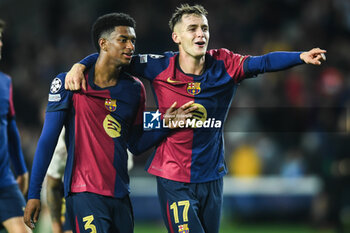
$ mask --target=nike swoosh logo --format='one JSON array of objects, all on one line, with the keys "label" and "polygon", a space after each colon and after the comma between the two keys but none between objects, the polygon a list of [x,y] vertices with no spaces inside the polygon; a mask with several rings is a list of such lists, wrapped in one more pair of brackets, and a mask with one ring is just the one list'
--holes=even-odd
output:
[{"label": "nike swoosh logo", "polygon": [[172,83],[180,83],[180,81],[174,80],[173,80],[169,77],[167,80],[167,82]]},{"label": "nike swoosh logo", "polygon": [[242,55],[240,58],[239,65],[240,65],[244,57]]}]

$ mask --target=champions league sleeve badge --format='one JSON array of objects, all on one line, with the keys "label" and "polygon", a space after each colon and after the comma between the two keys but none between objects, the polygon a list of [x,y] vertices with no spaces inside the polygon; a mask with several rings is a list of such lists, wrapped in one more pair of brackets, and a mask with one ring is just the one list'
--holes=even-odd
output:
[{"label": "champions league sleeve badge", "polygon": [[61,95],[59,94],[55,94],[61,89],[62,85],[62,81],[58,78],[56,77],[52,82],[51,84],[50,91],[48,99],[49,102],[59,102],[61,99]]},{"label": "champions league sleeve badge", "polygon": [[50,89],[51,94],[52,93],[56,93],[61,89],[62,85],[62,81],[58,78],[57,77],[52,81]]}]

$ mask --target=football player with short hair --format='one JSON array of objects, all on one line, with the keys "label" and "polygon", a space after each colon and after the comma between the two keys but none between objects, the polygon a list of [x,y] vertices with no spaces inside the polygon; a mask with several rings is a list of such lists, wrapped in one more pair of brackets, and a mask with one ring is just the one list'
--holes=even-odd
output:
[{"label": "football player with short hair", "polygon": [[[134,226],[132,206],[129,197],[129,178],[127,168],[127,147],[134,153],[138,153],[151,147],[170,132],[169,130],[142,132],[142,118],[145,105],[145,89],[139,80],[123,70],[122,67],[128,65],[134,52],[136,39],[135,22],[129,15],[121,13],[111,13],[99,17],[92,26],[92,33],[99,55],[97,60],[85,73],[85,77],[88,84],[86,90],[79,92],[72,92],[64,89],[64,81],[67,73],[61,73],[52,81],[43,129],[38,144],[34,159],[29,189],[28,200],[24,215],[25,223],[34,230],[40,211],[40,194],[41,186],[63,125],[66,131],[66,143],[68,154],[64,177],[64,191],[69,219],[73,232],[95,232],[104,233],[115,232],[132,233]],[[192,108],[190,102],[178,109],[174,109],[176,102],[168,109],[169,119],[176,119],[177,112],[185,119]],[[143,137],[142,144],[137,144],[138,139]]]}]

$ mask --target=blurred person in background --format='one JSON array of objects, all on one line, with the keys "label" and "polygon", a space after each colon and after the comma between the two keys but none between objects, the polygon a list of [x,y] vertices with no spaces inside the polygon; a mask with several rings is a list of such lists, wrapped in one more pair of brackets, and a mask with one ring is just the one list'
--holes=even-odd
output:
[{"label": "blurred person in background", "polygon": [[232,153],[231,158],[229,162],[229,169],[234,176],[239,177],[256,177],[260,175],[261,175],[262,166],[261,157],[260,159],[257,151],[255,147],[247,143],[244,143],[236,148]]},{"label": "blurred person in background", "polygon": [[[25,200],[23,195],[26,195],[28,187],[28,173],[22,151],[20,142],[20,138],[15,119],[15,111],[13,103],[12,82],[10,77],[0,71],[0,220],[1,224],[0,229],[4,227],[9,233],[21,233],[30,232],[25,225],[23,221],[23,212],[25,205]],[[0,60],[1,58],[1,50],[3,45],[2,38],[2,33],[6,23],[0,19]],[[15,179],[10,167],[10,159],[11,161],[18,179]]]},{"label": "blurred person in background", "polygon": [[[178,46],[180,52],[167,52],[161,55],[147,54],[133,56],[130,65],[125,69],[132,74],[149,80],[152,84],[160,112],[164,113],[166,108],[170,107],[174,100],[179,100],[180,104],[192,100],[198,106],[196,119],[203,122],[209,119],[214,119],[220,122],[224,122],[233,97],[240,82],[244,79],[266,72],[278,71],[302,64],[320,65],[324,59],[323,54],[327,51],[317,48],[304,52],[275,52],[260,56],[242,56],[226,49],[215,49],[207,51],[209,39],[209,25],[206,17],[207,11],[201,6],[184,4],[177,8],[170,20],[169,25],[172,31],[172,39]],[[146,170],[157,177],[158,195],[165,224],[170,233],[176,232],[217,233],[219,229],[223,196],[223,177],[227,172],[224,156],[224,146],[222,133],[223,125],[204,130],[199,128],[188,128],[176,130],[165,139],[158,146],[146,165]],[[75,64],[67,76],[65,86],[71,90],[86,89],[86,81],[82,75],[86,65],[89,69],[99,56],[95,54],[86,58],[79,64]]]},{"label": "blurred person in background", "polygon": [[46,188],[47,198],[47,206],[49,210],[51,218],[52,224],[52,229],[53,233],[71,233],[72,231],[67,218],[65,201],[63,193],[63,176],[66,164],[67,156],[67,151],[65,141],[65,129],[63,128],[61,132],[53,155],[52,160],[48,168],[46,176],[47,176],[47,184]]}]

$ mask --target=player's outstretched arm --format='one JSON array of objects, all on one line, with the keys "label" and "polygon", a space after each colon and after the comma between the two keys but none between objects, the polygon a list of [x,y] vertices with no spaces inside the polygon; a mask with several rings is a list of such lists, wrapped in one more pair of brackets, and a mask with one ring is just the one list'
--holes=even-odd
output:
[{"label": "player's outstretched arm", "polygon": [[326,59],[325,53],[328,51],[318,48],[314,48],[309,51],[301,53],[300,55],[300,59],[304,61],[306,64],[321,65],[322,62],[327,60]]},{"label": "player's outstretched arm", "polygon": [[41,204],[39,199],[31,199],[29,200],[28,200],[24,213],[24,221],[27,226],[32,229],[36,228],[35,227],[35,224],[38,220],[41,209]]},{"label": "player's outstretched arm", "polygon": [[255,75],[267,72],[273,72],[287,69],[293,67],[297,65],[305,64],[321,65],[322,61],[326,61],[325,53],[327,51],[319,48],[314,48],[309,51],[303,52],[273,52],[260,56],[251,56],[246,59],[244,63],[244,70],[247,75]]}]

